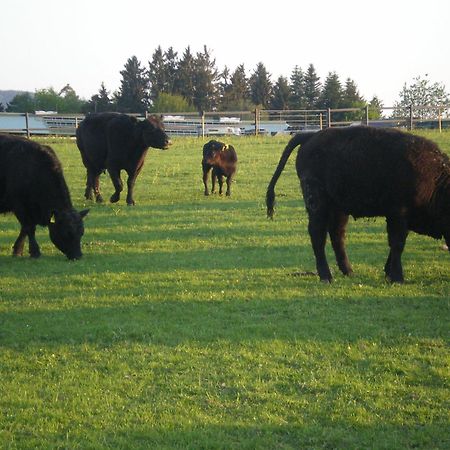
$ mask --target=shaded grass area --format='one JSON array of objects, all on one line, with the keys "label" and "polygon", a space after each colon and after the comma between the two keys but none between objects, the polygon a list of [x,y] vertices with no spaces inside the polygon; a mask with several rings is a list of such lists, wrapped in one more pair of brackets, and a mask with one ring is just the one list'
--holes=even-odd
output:
[{"label": "shaded grass area", "polygon": [[[274,222],[265,218],[264,193],[287,137],[231,139],[238,152],[239,166],[232,198],[204,197],[201,180],[201,139],[178,139],[168,152],[151,151],[135,189],[136,206],[97,204],[83,201],[84,173],[74,142],[59,140],[51,143],[62,160],[74,203],[78,208],[91,207],[83,243],[84,259],[69,263],[52,245],[44,228],[37,232],[43,255],[38,261],[8,255],[19,228],[13,216],[2,216],[0,236],[0,443],[2,448],[373,448],[382,449],[405,448],[449,448],[449,257],[435,240],[415,235],[409,236],[404,256],[405,285],[386,285],[382,270],[387,252],[384,220],[360,220],[349,224],[348,247],[356,276],[344,279],[334,268],[335,282],[327,287],[309,274],[315,267],[306,229],[307,222],[292,158],[277,186],[278,206]],[[450,153],[450,135],[429,135]],[[112,191],[109,179],[102,175],[102,189],[107,199]]]}]

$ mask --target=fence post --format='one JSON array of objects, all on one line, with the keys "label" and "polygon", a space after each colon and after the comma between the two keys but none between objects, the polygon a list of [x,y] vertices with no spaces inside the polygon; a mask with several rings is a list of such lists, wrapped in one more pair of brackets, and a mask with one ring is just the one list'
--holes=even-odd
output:
[{"label": "fence post", "polygon": [[329,107],[327,110],[327,128],[330,128],[331,126],[331,110]]},{"label": "fence post", "polygon": [[365,125],[368,126],[369,124],[369,107],[367,104],[365,107]]},{"label": "fence post", "polygon": [[319,116],[319,120],[320,130],[323,130],[323,113],[321,112]]},{"label": "fence post", "polygon": [[26,128],[27,138],[30,139],[30,135],[29,122],[29,114],[27,111],[25,114],[25,118]]},{"label": "fence post", "polygon": [[255,135],[256,137],[259,133],[259,115],[258,108],[255,108],[254,113],[255,131]]},{"label": "fence post", "polygon": [[202,110],[200,114],[201,116],[201,122],[202,138],[206,137],[205,136],[205,112]]},{"label": "fence post", "polygon": [[442,130],[442,119],[441,108],[439,108],[438,111],[438,125],[439,131],[441,134]]},{"label": "fence post", "polygon": [[408,125],[409,130],[413,130],[413,106],[412,103],[409,107],[409,127]]}]

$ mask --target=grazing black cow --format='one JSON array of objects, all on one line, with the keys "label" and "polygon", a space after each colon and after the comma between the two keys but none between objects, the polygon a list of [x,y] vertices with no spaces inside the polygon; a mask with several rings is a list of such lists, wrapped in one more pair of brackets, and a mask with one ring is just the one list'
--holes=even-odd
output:
[{"label": "grazing black cow", "polygon": [[223,177],[225,176],[227,185],[226,196],[231,196],[231,186],[232,178],[236,171],[237,161],[237,155],[234,147],[215,140],[211,140],[203,146],[203,157],[202,162],[204,190],[206,197],[209,193],[207,182],[209,172],[212,170],[212,175],[211,179],[212,183],[211,193],[215,193],[215,184],[217,178],[219,185],[219,194],[222,195],[223,181]]},{"label": "grazing black cow", "polygon": [[78,259],[82,256],[81,247],[81,238],[84,232],[83,219],[89,210],[76,211],[72,205],[68,188],[65,181],[61,165],[53,150],[49,147],[21,138],[5,135],[0,135],[0,213],[13,212],[21,224],[20,233],[13,247],[13,256],[22,255],[25,240],[28,236],[30,256],[36,258],[40,256],[40,249],[35,237],[36,225],[48,226],[50,238],[56,247],[70,259]]},{"label": "grazing black cow", "polygon": [[450,160],[434,143],[424,138],[396,130],[377,129],[366,127],[350,127],[341,129],[331,128],[315,133],[296,134],[286,146],[274,175],[268,187],[266,200],[268,217],[272,217],[275,199],[275,185],[292,151],[298,145],[302,145],[297,155],[296,166],[309,219],[308,228],[315,256],[318,274],[322,281],[331,281],[332,277],[324,251],[327,232],[329,233],[339,268],[345,276],[351,274],[352,270],[344,245],[345,230],[350,214],[355,218],[382,216],[386,218],[388,239],[390,250],[384,269],[387,278],[392,282],[404,282],[401,257],[409,230],[438,239],[443,238],[450,245]]},{"label": "grazing black cow", "polygon": [[99,176],[106,168],[109,172],[115,191],[109,200],[114,203],[119,200],[123,185],[120,175],[120,170],[124,170],[128,173],[127,185],[128,189],[126,201],[128,205],[134,205],[133,190],[136,179],[143,166],[146,154],[149,147],[161,149],[167,149],[171,143],[159,118],[151,116],[144,120],[139,120],[132,116],[116,113],[89,114],[81,123],[77,130],[76,136],[83,163],[87,170],[87,179],[85,195],[86,199],[92,199],[92,190],[98,203],[103,201],[99,186]]}]

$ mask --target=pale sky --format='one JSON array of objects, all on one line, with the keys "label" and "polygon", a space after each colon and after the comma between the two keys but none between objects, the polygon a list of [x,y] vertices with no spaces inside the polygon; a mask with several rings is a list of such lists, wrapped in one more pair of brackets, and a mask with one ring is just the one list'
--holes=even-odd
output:
[{"label": "pale sky", "polygon": [[14,89],[33,91],[49,87],[59,90],[69,83],[81,97],[88,99],[98,91],[103,81],[111,93],[119,88],[122,70],[128,58],[134,55],[146,66],[157,46],[165,50],[171,46],[181,55],[189,44],[193,53],[202,50],[205,44],[211,51],[220,71],[226,65],[232,72],[240,63],[244,64],[249,76],[260,62],[264,63],[274,83],[280,74],[289,77],[296,64],[305,70],[311,62],[323,82],[329,72],[336,71],[344,84],[348,76],[356,82],[361,94],[369,101],[376,94],[386,106],[393,106],[405,82],[410,85],[415,77],[428,75],[429,81],[443,83],[450,92],[450,0],[377,0],[373,1],[347,0],[338,1],[328,0],[305,1],[299,0],[219,1],[185,0],[0,0],[0,90]]}]

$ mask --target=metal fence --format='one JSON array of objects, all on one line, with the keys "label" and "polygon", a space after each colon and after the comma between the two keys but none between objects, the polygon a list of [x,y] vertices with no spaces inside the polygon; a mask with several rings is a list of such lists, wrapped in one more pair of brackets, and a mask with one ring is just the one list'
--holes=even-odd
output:
[{"label": "metal fence", "polygon": [[[191,112],[181,113],[163,113],[162,115],[167,133],[173,136],[195,136],[199,137],[229,135],[265,135],[288,134],[299,132],[340,126],[365,125],[376,127],[393,127],[409,129],[424,128],[441,130],[445,128],[450,129],[450,120],[449,115],[450,105],[422,105],[403,108],[395,107],[383,107],[381,118],[372,119],[377,115],[368,106],[361,108],[331,109],[303,110],[270,110],[256,109],[252,111],[210,112],[195,113]],[[85,115],[73,114],[38,114],[0,113],[0,132],[28,135],[50,135],[75,136],[76,129]]]}]

